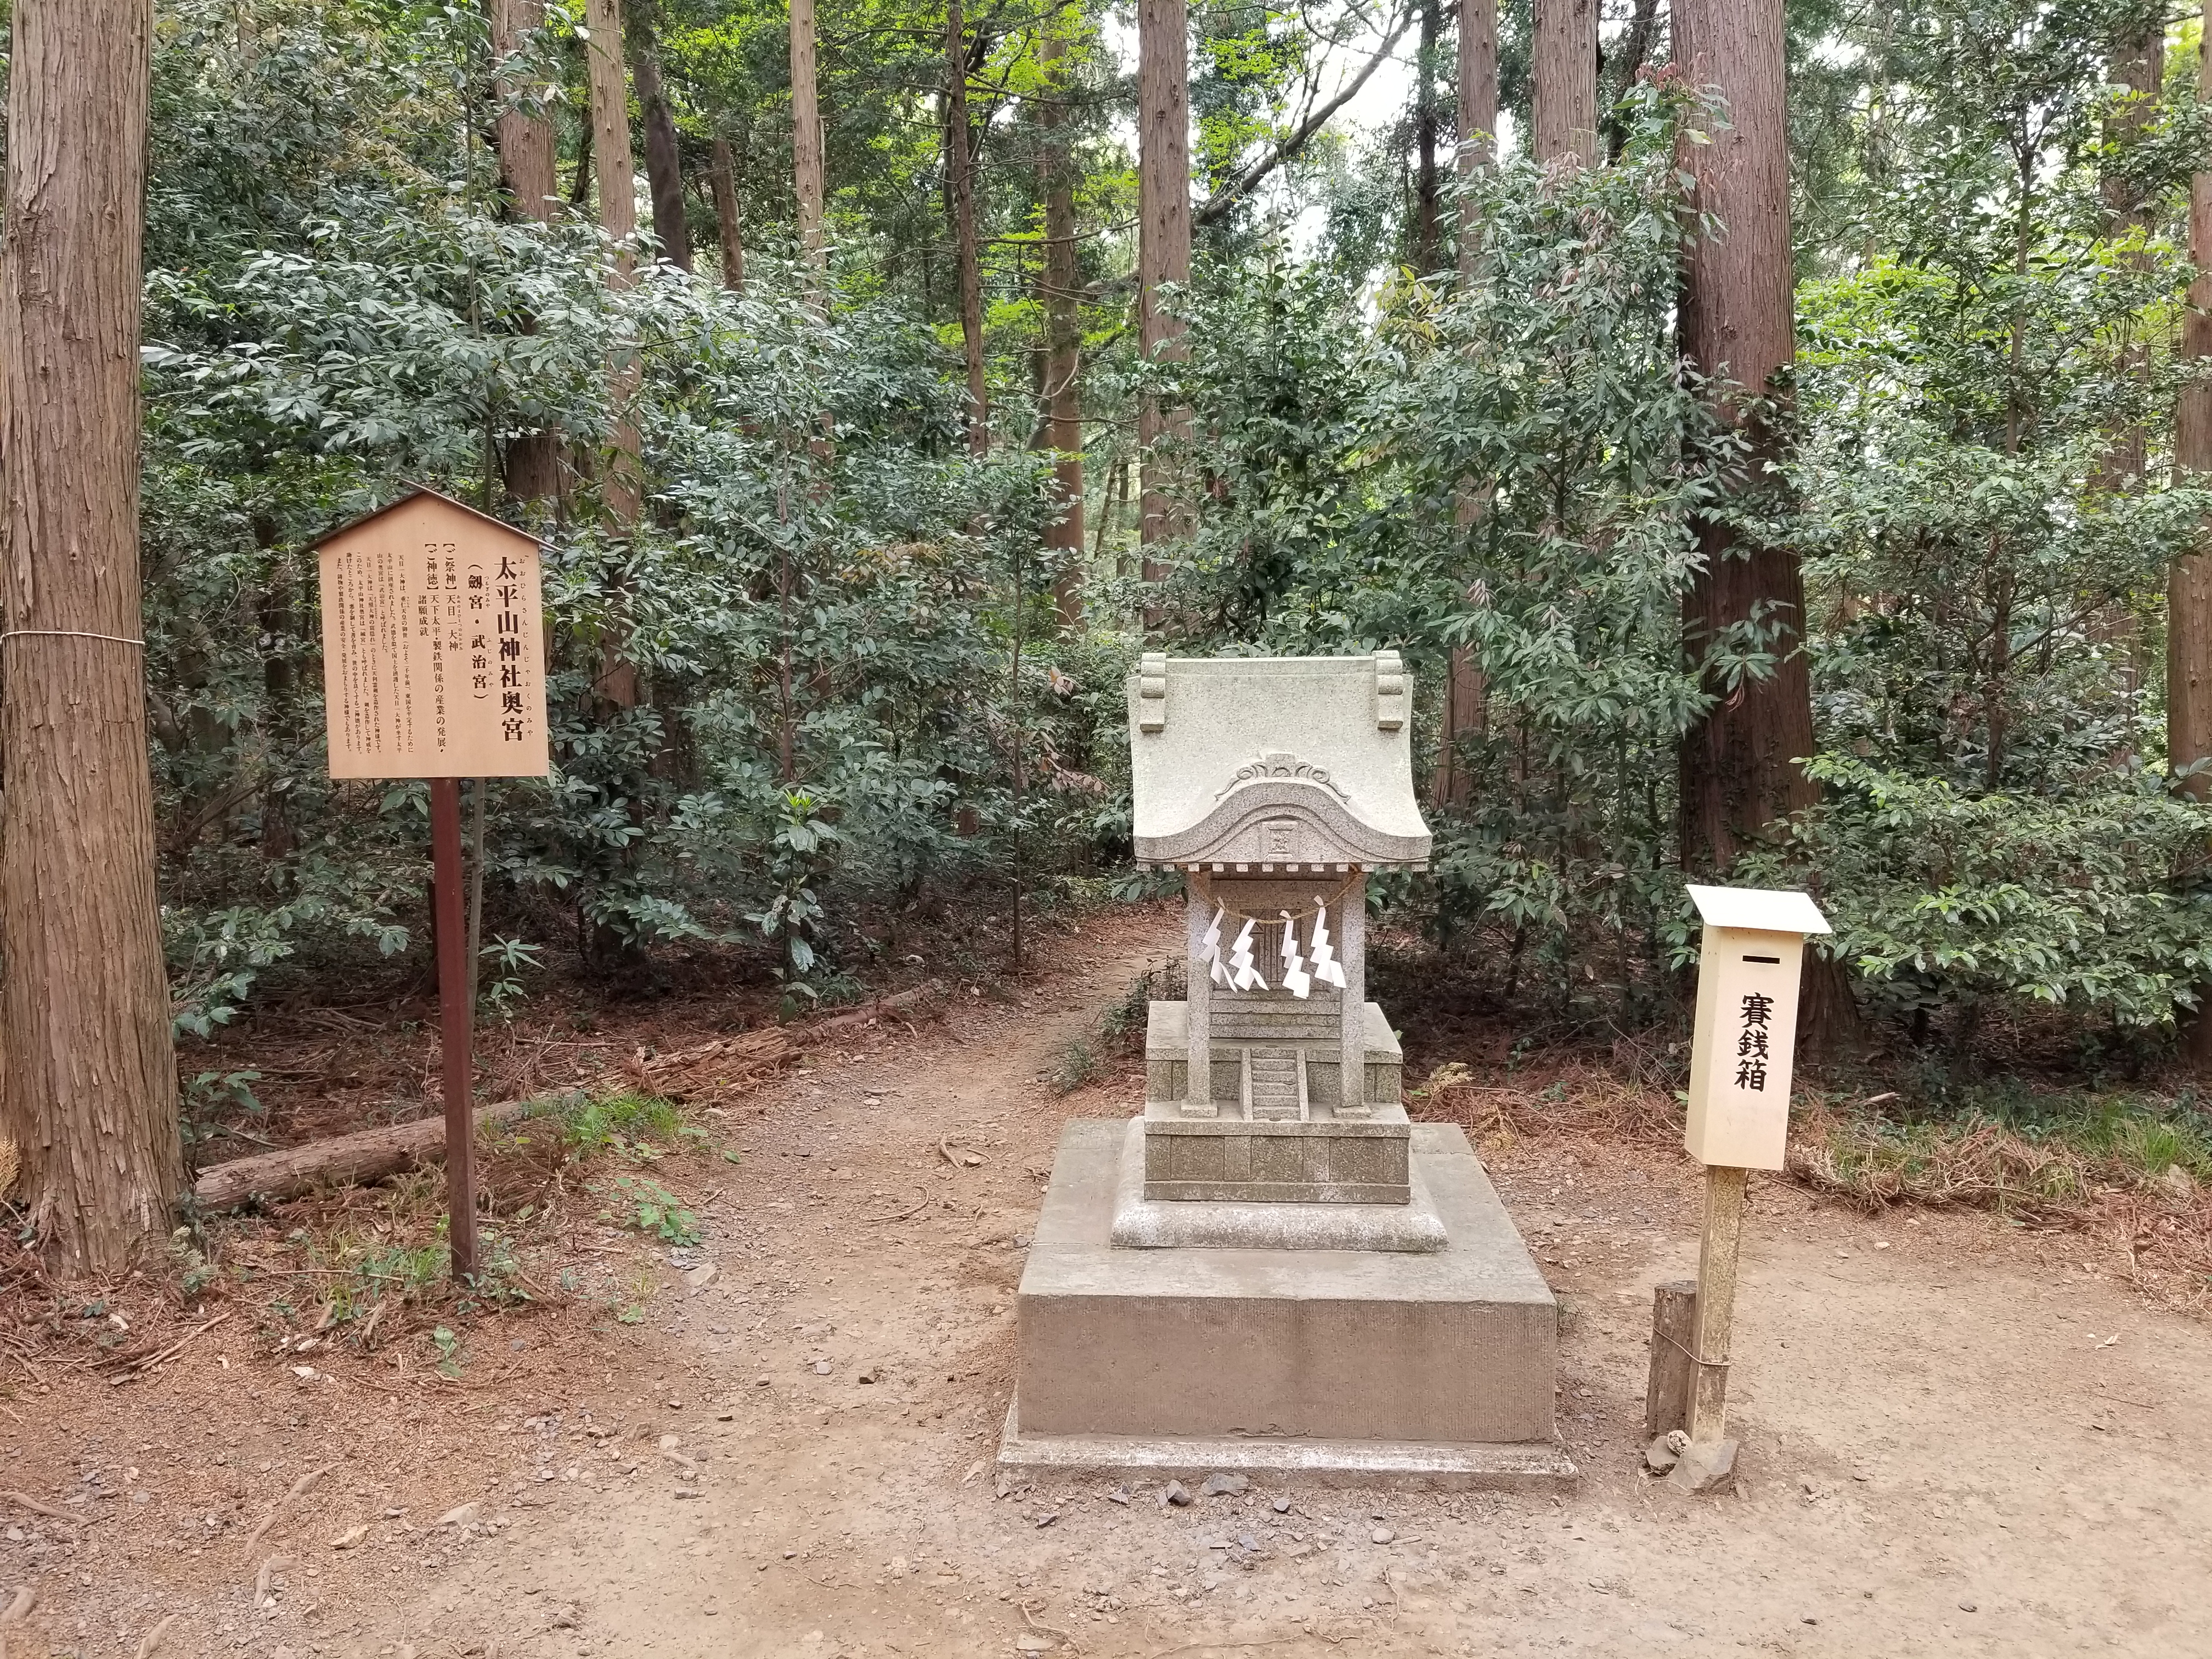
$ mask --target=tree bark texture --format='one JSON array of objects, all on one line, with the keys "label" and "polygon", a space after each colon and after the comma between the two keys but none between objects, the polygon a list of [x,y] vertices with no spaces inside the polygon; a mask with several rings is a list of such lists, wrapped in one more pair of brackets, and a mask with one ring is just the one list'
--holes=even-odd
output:
[{"label": "tree bark texture", "polygon": [[[501,107],[495,127],[502,186],[517,215],[541,223],[550,222],[557,199],[555,137],[550,118],[511,106],[518,96],[543,95],[551,89],[541,84],[524,84],[502,76],[495,87]],[[503,60],[515,52],[526,35],[544,24],[544,0],[489,0],[489,19],[494,57]]]},{"label": "tree bark texture", "polygon": [[744,287],[744,261],[741,216],[732,147],[726,137],[714,138],[710,176],[715,209],[721,259],[722,283],[726,289],[741,293]]},{"label": "tree bark texture", "polygon": [[18,0],[12,21],[5,241],[0,251],[0,454],[5,455],[4,690],[0,691],[0,750],[8,763],[0,826],[0,1050],[6,1057],[0,1117],[22,1161],[18,1192],[60,1273],[112,1274],[165,1234],[183,1176],[169,1006],[156,895],[138,544],[140,302],[152,15],[151,0]]},{"label": "tree bark texture", "polygon": [[[520,95],[549,94],[552,88],[541,83],[525,84],[501,76],[494,88],[501,106],[495,129],[502,186],[514,212],[523,219],[550,224],[559,204],[555,137],[550,118],[511,106]],[[503,484],[510,499],[529,502],[555,497],[563,491],[562,437],[556,429],[518,434],[507,442],[502,461]],[[544,16],[544,0],[488,0],[494,58],[502,60],[514,53],[528,33],[543,26]]]},{"label": "tree bark texture", "polygon": [[[1463,177],[1494,160],[1498,106],[1498,58],[1497,0],[1462,0],[1457,50],[1456,169]],[[1459,263],[1463,272],[1471,268],[1476,245],[1462,227]]]},{"label": "tree bark texture", "polygon": [[1586,166],[1598,157],[1596,107],[1598,46],[1598,0],[1534,0],[1534,43],[1532,62],[1534,86],[1534,152],[1539,161],[1571,160]]},{"label": "tree bark texture", "polygon": [[686,271],[693,270],[693,258],[685,210],[678,134],[663,82],[657,31],[649,0],[638,0],[629,15],[629,52],[644,131],[644,155],[655,234],[664,259]]},{"label": "tree bark texture", "polygon": [[[1139,0],[1139,325],[1141,349],[1149,361],[1180,359],[1183,325],[1160,308],[1158,290],[1162,284],[1187,284],[1190,270],[1191,222],[1189,192],[1187,0]],[[1165,459],[1153,458],[1151,447],[1165,435],[1183,435],[1188,427],[1188,410],[1161,410],[1157,399],[1147,396],[1140,404],[1139,439],[1146,452],[1139,539],[1147,550],[1181,533],[1182,518],[1176,481]],[[1146,580],[1158,580],[1164,569],[1147,556],[1143,568]]]},{"label": "tree bark texture", "polygon": [[[1683,354],[1698,371],[1718,382],[1713,392],[1722,417],[1747,428],[1754,470],[1777,459],[1778,432],[1746,399],[1761,398],[1794,356],[1783,0],[1678,0],[1674,15],[1676,58],[1700,84],[1717,85],[1727,103],[1728,125],[1714,125],[1710,143],[1682,146],[1698,210],[1717,216],[1722,228],[1692,241],[1687,252],[1680,325]],[[1718,702],[1686,736],[1680,751],[1681,848],[1685,868],[1725,872],[1741,847],[1818,796],[1796,761],[1814,752],[1808,665],[1800,649],[1805,606],[1802,571],[1794,549],[1741,543],[1726,524],[1703,518],[1697,527],[1703,563],[1685,600],[1686,644],[1693,655],[1763,605],[1781,630],[1772,647],[1778,661],[1768,678],[1706,688]],[[1741,489],[1757,482],[1749,475],[1723,484]]]},{"label": "tree bark texture", "polygon": [[824,222],[826,184],[823,130],[817,100],[815,0],[789,0],[789,53],[794,180],[802,252],[814,283],[813,299],[817,309],[826,309],[827,248]]},{"label": "tree bark texture", "polygon": [[985,368],[980,259],[971,156],[972,143],[967,98],[968,50],[961,0],[949,0],[945,34],[946,106],[945,156],[956,251],[957,276],[968,394],[967,428],[970,453],[979,457],[989,453],[988,395]]},{"label": "tree bark texture", "polygon": [[1044,319],[1043,444],[1054,453],[1054,485],[1063,515],[1045,533],[1045,544],[1058,565],[1054,585],[1057,617],[1063,627],[1077,626],[1082,619],[1085,515],[1079,265],[1073,167],[1065,133],[1070,82],[1066,70],[1068,14],[1062,9],[1048,17],[1038,52],[1044,72],[1043,97],[1038,101],[1040,189],[1044,208],[1045,245],[1040,277],[1040,303]]},{"label": "tree bark texture", "polygon": [[1415,139],[1416,145],[1415,211],[1413,242],[1415,270],[1425,276],[1441,268],[1441,185],[1437,161],[1441,123],[1437,75],[1441,21],[1440,0],[1421,0],[1416,77]]},{"label": "tree bark texture", "polygon": [[[2212,757],[2212,524],[2201,529],[2197,545],[2170,565],[2167,591],[2167,716],[2169,768],[2178,770]],[[2203,368],[2212,357],[2212,167],[2192,174],[2188,228],[2190,258],[2200,273],[2190,288],[2182,324],[2180,353]],[[2212,473],[2212,380],[2185,383],[2175,413],[2175,460],[2179,474]],[[2201,1011],[2191,1023],[2185,1037],[2191,1059],[2201,1072],[2212,1067],[2212,1012]],[[2212,56],[2200,45],[2198,99],[2212,101]],[[2212,775],[2199,773],[2180,786],[2199,800],[2212,799]],[[2212,31],[2212,0],[2206,0],[2203,23]],[[2200,1000],[2212,1001],[2212,992],[2200,988]]]},{"label": "tree bark texture", "polygon": [[[1498,58],[1496,0],[1462,0],[1457,46],[1456,169],[1462,179],[1494,161],[1498,99]],[[1471,649],[1459,646],[1448,655],[1436,769],[1431,779],[1431,799],[1440,805],[1462,805],[1470,796],[1472,779],[1458,752],[1462,735],[1486,726],[1486,677]],[[1455,523],[1462,534],[1471,533],[1481,517],[1486,492],[1468,479],[1455,492]],[[1457,258],[1462,278],[1472,276],[1480,246],[1479,227],[1468,222],[1463,202],[1458,216]]]},{"label": "tree bark texture", "polygon": [[628,88],[624,69],[620,0],[587,0],[586,15],[590,39],[587,54],[588,87],[595,174],[601,226],[620,247],[618,286],[629,286],[635,258],[629,246],[636,231],[635,169],[628,118]]},{"label": "tree bark texture", "polygon": [[[619,0],[587,0],[589,88],[595,167],[602,228],[619,250],[609,283],[619,291],[635,283],[634,240],[636,230],[635,167],[629,124]],[[633,528],[639,519],[642,494],[641,441],[629,412],[638,393],[641,373],[634,355],[623,349],[609,365],[610,398],[615,419],[601,486],[603,512],[611,527],[619,533]],[[613,625],[600,643],[600,659],[592,685],[596,695],[616,708],[634,708],[640,698],[637,671],[623,653],[621,629]]]}]

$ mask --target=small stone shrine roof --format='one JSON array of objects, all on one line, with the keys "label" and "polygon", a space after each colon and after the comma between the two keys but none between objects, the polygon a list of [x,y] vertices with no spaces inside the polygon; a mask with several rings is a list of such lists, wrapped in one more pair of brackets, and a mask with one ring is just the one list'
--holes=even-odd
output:
[{"label": "small stone shrine roof", "polygon": [[1174,659],[1147,653],[1127,682],[1136,859],[1142,864],[1225,869],[1257,873],[1316,869],[1423,867],[1432,842],[1415,797],[1410,751],[1410,683],[1397,652],[1356,657]]}]

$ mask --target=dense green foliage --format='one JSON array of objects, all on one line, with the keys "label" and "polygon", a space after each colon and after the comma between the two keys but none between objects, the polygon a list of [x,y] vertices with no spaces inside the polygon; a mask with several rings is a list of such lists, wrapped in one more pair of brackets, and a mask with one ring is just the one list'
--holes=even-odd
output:
[{"label": "dense green foliage", "polygon": [[[1324,133],[1210,224],[1187,293],[1188,362],[1140,365],[1132,336],[1132,68],[1103,6],[975,12],[969,55],[994,447],[978,460],[959,441],[959,331],[943,190],[944,11],[841,0],[821,12],[836,280],[826,318],[804,304],[793,265],[784,9],[753,0],[672,0],[633,11],[670,87],[698,273],[648,262],[625,289],[589,210],[578,11],[557,8],[508,72],[543,71],[572,210],[539,227],[501,199],[488,32],[476,11],[346,0],[165,0],[156,50],[147,285],[146,592],[162,863],[180,1024],[204,1032],[282,973],[312,977],[421,947],[425,799],[419,786],[333,786],[323,772],[313,538],[416,481],[483,504],[547,536],[556,779],[489,790],[486,963],[496,996],[518,994],[546,955],[635,979],[687,943],[740,946],[795,1000],[844,989],[918,911],[1114,867],[1127,847],[1119,679],[1147,629],[1188,651],[1404,649],[1421,675],[1422,760],[1433,762],[1443,663],[1461,649],[1480,675],[1481,719],[1459,738],[1465,797],[1437,805],[1434,872],[1382,897],[1503,999],[1589,1027],[1638,1027],[1673,1004],[1690,948],[1674,804],[1677,746],[1711,693],[1773,672],[1770,627],[1684,647],[1680,610],[1698,556],[1686,526],[1730,455],[1679,362],[1674,299],[1689,216],[1674,146],[1695,90],[1667,70],[1663,28],[1636,65],[1607,22],[1610,167],[1565,175],[1512,156],[1442,207],[1478,240],[1469,271],[1413,269],[1413,120],[1364,138]],[[2211,504],[2171,469],[2187,172],[2203,154],[2192,28],[2172,35],[2166,96],[2144,109],[2107,84],[2113,56],[2153,14],[2136,0],[1939,0],[1914,9],[1793,3],[1800,352],[1788,465],[1732,507],[1806,558],[1822,801],[1737,872],[1818,884],[1865,1009],[1910,1039],[1971,1038],[1992,1007],[2155,1043],[2207,978],[2206,811],[2175,793],[2164,764],[2162,580]],[[1206,198],[1279,141],[1373,32],[1358,12],[1194,7],[1194,194]],[[1045,554],[1049,456],[1040,450],[1042,33],[1056,15],[1070,47],[1065,133],[1076,182],[1090,534],[1079,561]],[[1146,386],[1196,411],[1182,466],[1196,522],[1155,589],[1135,579],[1134,398]],[[617,425],[609,367],[635,367],[647,510],[633,532],[609,527],[597,484]],[[731,144],[748,244],[744,290],[718,282],[706,158]],[[550,430],[567,460],[559,500],[515,500],[503,483],[519,447]],[[1505,7],[1504,91],[1526,117],[1526,6]],[[645,688],[633,708],[604,684],[617,653]],[[1059,625],[1054,586],[1080,586],[1084,621]],[[1425,76],[1449,106],[1449,49]]]}]

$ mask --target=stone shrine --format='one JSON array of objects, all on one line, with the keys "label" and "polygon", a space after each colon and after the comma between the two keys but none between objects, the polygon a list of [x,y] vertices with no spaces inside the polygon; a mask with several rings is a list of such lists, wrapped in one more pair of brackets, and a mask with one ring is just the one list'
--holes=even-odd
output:
[{"label": "stone shrine", "polygon": [[1431,842],[1413,790],[1407,678],[1395,652],[1349,658],[1142,659],[1128,685],[1136,860],[1185,876],[1188,997],[1149,1005],[1144,1114],[1130,1122],[1072,1121],[1065,1130],[1018,1297],[1020,1377],[1000,1453],[1004,1467],[1194,1472],[1237,1469],[1522,1486],[1572,1479],[1573,1468],[1553,1438],[1557,1304],[1458,1128],[1411,1122],[1402,1101],[1402,1054],[1382,1010],[1365,997],[1366,880],[1370,872],[1425,868]]}]

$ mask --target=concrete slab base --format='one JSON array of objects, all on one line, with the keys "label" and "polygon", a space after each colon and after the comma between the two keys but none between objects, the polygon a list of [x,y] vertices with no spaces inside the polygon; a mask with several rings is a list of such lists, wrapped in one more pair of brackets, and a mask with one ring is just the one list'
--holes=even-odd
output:
[{"label": "concrete slab base", "polygon": [[1443,1224],[1418,1168],[1409,1170],[1410,1200],[1404,1203],[1338,1203],[1226,1202],[1149,1199],[1146,1195],[1147,1124],[1140,1118],[1127,1125],[1115,1190],[1110,1240],[1118,1248],[1254,1249],[1431,1252],[1442,1250],[1447,1243]]},{"label": "concrete slab base", "polygon": [[1003,1449],[1010,1466],[1193,1468],[1260,1467],[1231,1457],[1286,1460],[1304,1473],[1368,1480],[1397,1474],[1559,1480],[1568,1467],[1553,1438],[1558,1305],[1462,1134],[1450,1125],[1413,1125],[1413,1159],[1444,1228],[1444,1248],[1429,1252],[1281,1248],[1116,1248],[1111,1237],[1128,1127],[1122,1120],[1067,1124],[1018,1295],[1018,1407]]},{"label": "concrete slab base", "polygon": [[1562,1448],[1553,1443],[1474,1443],[1023,1434],[1018,1399],[1009,1411],[998,1453],[998,1467],[1010,1474],[1135,1475],[1198,1480],[1214,1472],[1240,1473],[1327,1487],[1386,1484],[1436,1490],[1556,1491],[1572,1486],[1578,1472]]}]

